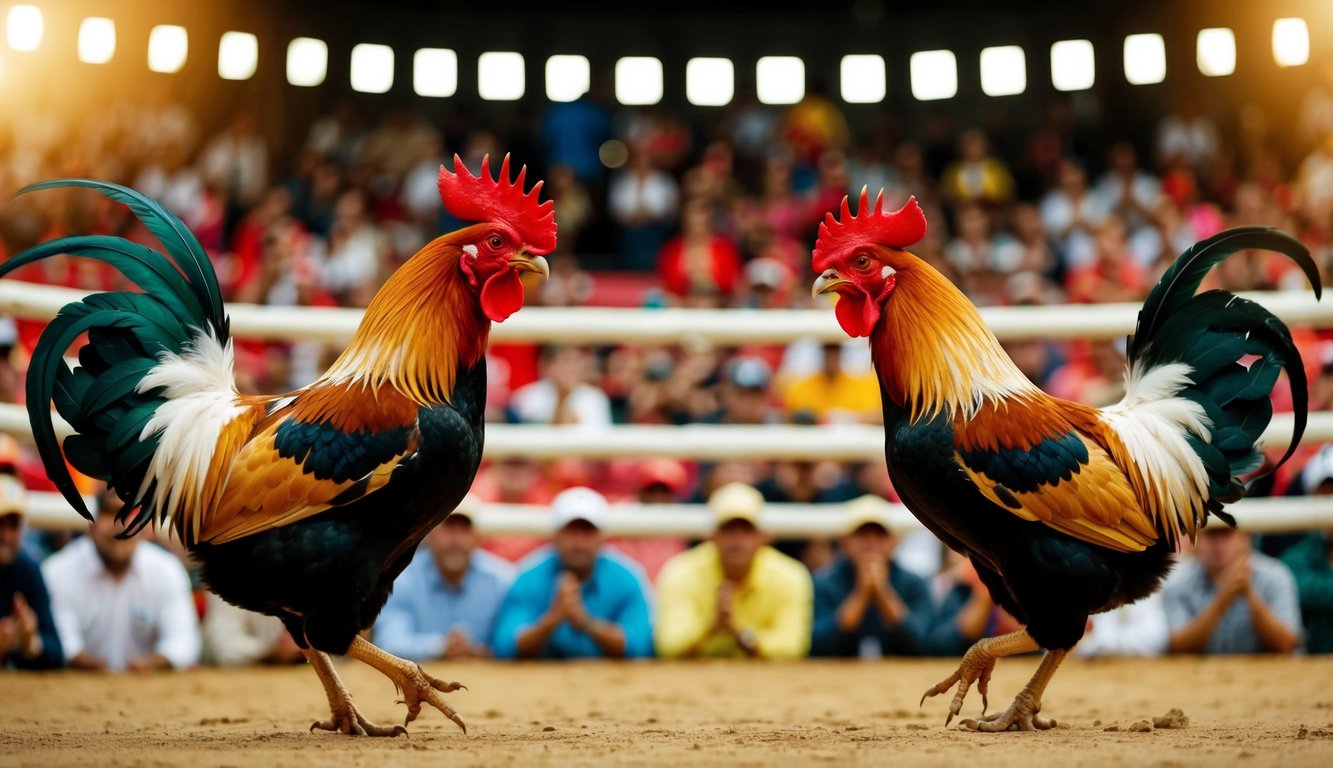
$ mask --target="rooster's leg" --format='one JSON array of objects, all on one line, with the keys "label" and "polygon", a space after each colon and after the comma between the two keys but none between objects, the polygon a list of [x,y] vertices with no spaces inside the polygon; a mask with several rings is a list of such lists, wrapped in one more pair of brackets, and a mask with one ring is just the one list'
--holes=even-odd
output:
[{"label": "rooster's leg", "polygon": [[324,730],[337,731],[350,735],[387,736],[395,736],[407,733],[405,726],[395,725],[391,727],[379,726],[369,722],[362,716],[353,703],[347,690],[338,676],[328,655],[312,648],[306,648],[304,652],[309,662],[325,688],[332,714],[330,719],[315,722],[311,726],[312,731],[317,728]]},{"label": "rooster's leg", "polygon": [[456,711],[444,701],[440,694],[466,688],[457,682],[444,682],[429,675],[417,664],[400,658],[386,652],[357,635],[346,655],[364,662],[389,677],[403,696],[403,702],[409,707],[405,724],[412,722],[419,715],[423,702],[431,704],[461,728],[466,734],[466,726]]},{"label": "rooster's leg", "polygon": [[923,705],[926,698],[945,693],[957,684],[958,688],[950,705],[946,726],[959,714],[966,696],[973,682],[977,682],[977,688],[983,699],[983,715],[988,705],[988,685],[996,660],[1001,657],[1038,650],[1039,646],[1024,629],[1009,634],[978,640],[965,654],[958,669],[946,679],[926,690],[921,699]]},{"label": "rooster's leg", "polygon": [[977,720],[969,719],[962,721],[961,725],[972,730],[992,732],[1010,730],[1044,730],[1052,728],[1057,724],[1054,720],[1039,716],[1042,695],[1056,669],[1067,654],[1068,650],[1051,650],[1045,654],[1035,674],[1029,682],[1019,693],[1007,711]]}]

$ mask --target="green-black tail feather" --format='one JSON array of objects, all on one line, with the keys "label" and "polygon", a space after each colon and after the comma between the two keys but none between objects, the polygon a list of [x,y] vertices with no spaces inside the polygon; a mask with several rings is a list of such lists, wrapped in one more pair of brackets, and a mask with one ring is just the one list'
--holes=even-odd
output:
[{"label": "green-black tail feather", "polygon": [[[127,187],[93,180],[64,179],[26,186],[19,194],[58,188],[87,188],[128,206],[138,219],[162,243],[167,255],[116,236],[70,236],[39,244],[0,264],[0,277],[22,267],[59,254],[92,258],[111,265],[143,292],[110,292],[94,294],[65,306],[41,334],[30,361],[26,385],[27,405],[36,445],[51,480],[70,504],[86,518],[92,519],[65,464],[65,457],[80,472],[109,482],[127,504],[124,514],[139,507],[128,533],[137,531],[153,519],[153,488],[148,488],[139,506],[139,492],[158,444],[156,435],[141,440],[143,430],[165,398],[158,391],[138,392],[138,384],[165,352],[181,354],[200,333],[210,334],[225,346],[229,338],[229,325],[216,275],[206,252],[184,223],[157,202]],[[50,411],[51,403],[77,433],[65,439],[62,451]],[[78,366],[71,370],[64,358],[69,346],[86,332],[89,340],[78,350]]]},{"label": "green-black tail feather", "polygon": [[1264,459],[1256,443],[1272,418],[1271,392],[1281,371],[1287,371],[1294,407],[1293,440],[1271,471],[1291,457],[1303,434],[1308,420],[1308,387],[1301,358],[1286,325],[1261,305],[1220,290],[1195,293],[1203,279],[1213,267],[1239,250],[1260,249],[1278,252],[1293,260],[1309,279],[1317,299],[1323,292],[1319,272],[1305,245],[1279,230],[1262,227],[1243,227],[1226,230],[1187,249],[1165,273],[1146,299],[1127,350],[1131,371],[1142,371],[1179,361],[1192,367],[1191,384],[1178,394],[1201,405],[1212,422],[1211,440],[1207,443],[1191,434],[1188,439],[1208,471],[1210,482],[1208,510],[1234,526],[1234,520],[1221,506],[1239,499],[1245,490],[1239,477],[1258,468]]}]

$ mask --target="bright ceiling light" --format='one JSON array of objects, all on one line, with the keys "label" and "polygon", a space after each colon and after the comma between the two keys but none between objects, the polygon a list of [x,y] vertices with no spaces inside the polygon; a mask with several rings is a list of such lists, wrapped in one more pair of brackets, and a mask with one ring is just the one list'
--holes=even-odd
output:
[{"label": "bright ceiling light", "polygon": [[787,56],[766,56],[758,59],[756,67],[756,90],[758,99],[761,103],[773,105],[795,104],[803,99],[805,94],[805,69],[803,60],[797,57]]},{"label": "bright ceiling light", "polygon": [[686,98],[692,104],[699,106],[724,106],[730,103],[734,97],[734,64],[729,58],[696,57],[688,60],[686,66]]},{"label": "bright ceiling light", "polygon": [[323,40],[305,37],[299,37],[290,41],[287,49],[286,68],[288,82],[295,86],[309,87],[318,86],[325,81],[327,74],[328,46]]},{"label": "bright ceiling light", "polygon": [[545,67],[545,85],[547,98],[554,102],[574,102],[587,93],[590,87],[590,63],[586,56],[578,55],[553,55],[547,59]]},{"label": "bright ceiling light", "polygon": [[111,60],[114,54],[116,43],[116,32],[114,23],[110,18],[90,17],[82,20],[79,29],[77,43],[77,53],[80,61],[91,64],[104,64]]},{"label": "bright ceiling light", "polygon": [[413,74],[414,90],[418,95],[428,97],[451,97],[457,92],[457,56],[455,50],[439,48],[422,48],[415,51],[413,63]]},{"label": "bright ceiling light", "polygon": [[616,99],[623,105],[652,105],[660,102],[663,95],[663,71],[661,61],[654,57],[623,57],[616,62],[614,74]]},{"label": "bright ceiling light", "polygon": [[148,44],[148,66],[151,71],[168,74],[178,72],[184,65],[188,52],[188,34],[185,28],[177,25],[157,25],[150,32]]},{"label": "bright ceiling light", "polygon": [[236,31],[228,31],[222,35],[219,46],[218,63],[219,78],[230,80],[246,80],[254,76],[257,70],[258,58],[258,45],[257,38],[254,34]]},{"label": "bright ceiling light", "polygon": [[1093,45],[1090,40],[1079,39],[1059,41],[1051,46],[1051,62],[1052,84],[1059,91],[1075,91],[1090,89],[1095,81],[1095,58]]},{"label": "bright ceiling light", "polygon": [[1235,38],[1232,30],[1228,28],[1206,28],[1198,33],[1196,45],[1196,57],[1197,65],[1201,73],[1207,76],[1226,76],[1234,73],[1236,60]]},{"label": "bright ceiling light", "polygon": [[1020,46],[1010,45],[984,48],[980,54],[980,70],[982,91],[987,95],[993,97],[1022,94],[1026,88],[1026,66],[1025,53]]},{"label": "bright ceiling light", "polygon": [[1300,66],[1306,64],[1309,58],[1310,44],[1308,26],[1303,18],[1282,18],[1275,21],[1273,27],[1272,42],[1274,58],[1279,67],[1287,67]]},{"label": "bright ceiling light", "polygon": [[16,51],[30,52],[36,50],[40,44],[44,34],[44,21],[41,11],[36,6],[28,5],[16,5],[10,9],[7,22],[7,36],[9,47]]},{"label": "bright ceiling light", "polygon": [[1163,36],[1156,33],[1128,35],[1124,42],[1124,69],[1127,82],[1136,85],[1145,85],[1159,83],[1165,79],[1166,71],[1166,60]]},{"label": "bright ceiling light", "polygon": [[912,53],[909,62],[911,89],[914,97],[921,101],[946,99],[954,97],[957,92],[957,78],[956,57],[951,50],[931,50]]},{"label": "bright ceiling light", "polygon": [[884,58],[879,55],[869,55],[847,55],[842,57],[840,67],[840,86],[843,100],[849,103],[879,103],[886,97],[886,71]]},{"label": "bright ceiling light", "polygon": [[394,77],[394,50],[388,45],[362,43],[354,46],[351,51],[350,72],[350,83],[353,90],[365,93],[386,93],[392,88]]},{"label": "bright ceiling light", "polygon": [[525,72],[523,55],[516,52],[485,52],[478,57],[478,92],[482,99],[496,101],[511,101],[521,99],[525,92]]}]

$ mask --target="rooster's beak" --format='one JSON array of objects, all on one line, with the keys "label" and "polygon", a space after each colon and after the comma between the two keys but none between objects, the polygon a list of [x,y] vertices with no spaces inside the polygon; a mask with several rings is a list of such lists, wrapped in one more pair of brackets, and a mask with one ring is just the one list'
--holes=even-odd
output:
[{"label": "rooster's beak", "polygon": [[841,285],[851,282],[842,278],[835,269],[828,269],[815,280],[812,287],[812,297],[816,297],[824,293],[834,290]]},{"label": "rooster's beak", "polygon": [[550,278],[550,270],[548,262],[544,257],[539,255],[533,256],[526,254],[519,254],[508,262],[512,269],[521,272],[533,272],[539,274],[545,278]]}]

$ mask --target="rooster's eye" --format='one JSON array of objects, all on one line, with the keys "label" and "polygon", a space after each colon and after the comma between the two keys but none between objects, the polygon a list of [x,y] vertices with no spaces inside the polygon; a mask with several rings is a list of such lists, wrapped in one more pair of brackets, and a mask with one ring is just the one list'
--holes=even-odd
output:
[{"label": "rooster's eye", "polygon": [[857,269],[861,269],[863,270],[868,267],[870,263],[870,259],[866,256],[862,255],[856,259],[854,264]]},{"label": "rooster's eye", "polygon": [[489,241],[492,248],[499,249],[503,244],[502,239],[498,236],[492,236]]}]

